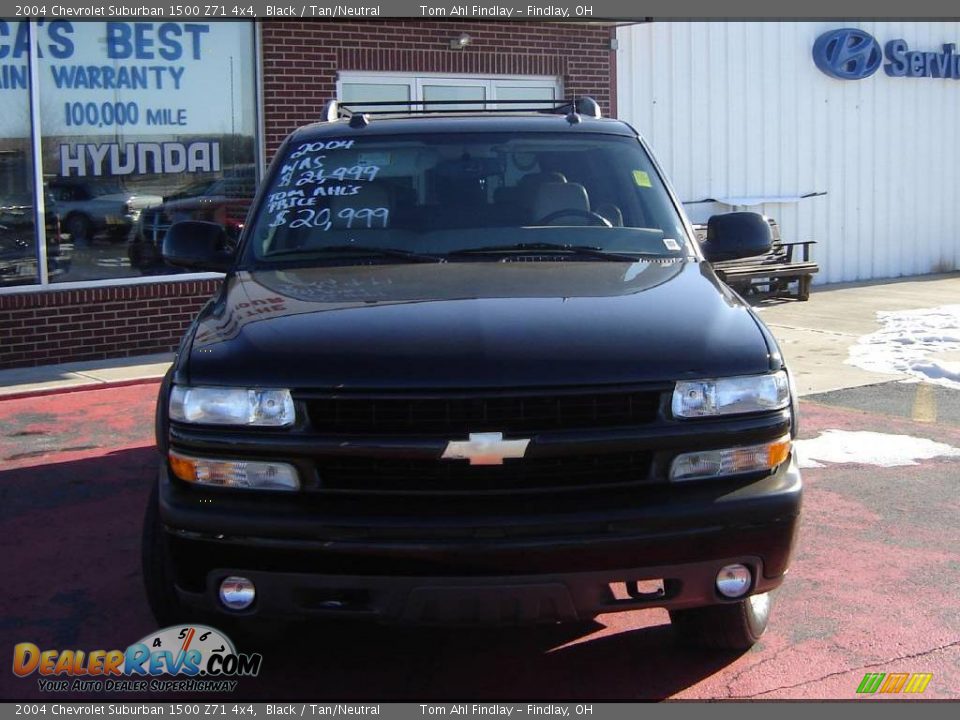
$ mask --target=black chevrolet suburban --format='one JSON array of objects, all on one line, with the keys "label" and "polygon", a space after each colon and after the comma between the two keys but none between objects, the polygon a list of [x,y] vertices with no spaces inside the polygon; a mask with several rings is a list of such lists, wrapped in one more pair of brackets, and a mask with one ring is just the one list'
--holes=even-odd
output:
[{"label": "black chevrolet suburban", "polygon": [[277,152],[237,242],[216,224],[190,221],[173,224],[162,243],[165,261],[175,266],[226,272],[223,285],[192,324],[161,387],[156,419],[160,466],[144,525],[143,566],[148,599],[159,622],[171,623],[200,613],[241,624],[268,617],[347,618],[418,624],[508,624],[586,621],[606,612],[666,607],[680,638],[718,648],[749,648],[767,628],[771,594],[787,572],[801,508],[801,480],[792,446],[797,430],[796,396],[777,343],[755,313],[714,274],[709,261],[763,253],[770,246],[770,226],[756,213],[714,216],[702,247],[645,143],[627,123],[602,117],[591,99],[538,106],[394,108],[328,106],[326,120],[295,131]]}]

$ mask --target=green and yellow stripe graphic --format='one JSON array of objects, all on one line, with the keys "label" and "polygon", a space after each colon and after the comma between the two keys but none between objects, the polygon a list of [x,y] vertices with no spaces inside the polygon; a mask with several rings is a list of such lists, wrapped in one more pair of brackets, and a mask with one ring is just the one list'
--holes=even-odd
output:
[{"label": "green and yellow stripe graphic", "polygon": [[888,694],[901,693],[911,693],[916,694],[923,693],[932,678],[932,673],[866,673],[856,691],[859,694],[874,694],[878,692]]}]

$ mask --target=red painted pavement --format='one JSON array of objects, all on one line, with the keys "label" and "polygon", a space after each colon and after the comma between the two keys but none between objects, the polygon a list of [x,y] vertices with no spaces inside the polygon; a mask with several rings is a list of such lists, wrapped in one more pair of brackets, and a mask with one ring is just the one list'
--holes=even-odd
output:
[{"label": "red painted pavement", "polygon": [[[676,648],[665,611],[646,611],[604,616],[591,627],[495,631],[417,631],[365,626],[268,627],[239,648],[265,653],[261,677],[242,680],[236,698],[303,699],[614,699],[759,697],[766,698],[852,698],[864,672],[933,672],[923,699],[960,697],[960,505],[957,490],[960,462],[940,459],[901,469],[849,465],[807,470],[804,519],[793,569],[777,597],[770,629],[756,648],[744,654],[718,654]],[[122,649],[156,628],[143,599],[138,559],[141,516],[157,462],[151,439],[156,383],[0,401],[0,556],[5,558],[7,586],[0,600],[0,668],[10,668],[13,644],[30,640],[45,649]],[[802,436],[810,437],[827,428],[864,429],[928,437],[960,448],[960,430],[805,403]],[[39,692],[35,676],[22,680],[0,669],[0,699],[67,698]]]}]

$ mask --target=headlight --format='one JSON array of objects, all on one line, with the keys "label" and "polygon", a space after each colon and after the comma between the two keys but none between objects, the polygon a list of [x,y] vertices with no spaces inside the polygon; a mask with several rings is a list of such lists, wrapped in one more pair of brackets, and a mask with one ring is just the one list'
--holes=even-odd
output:
[{"label": "headlight", "polygon": [[188,423],[225,425],[282,427],[292,425],[295,421],[294,405],[289,389],[270,389],[264,390],[235,388],[174,386],[170,396],[169,413],[171,419]]},{"label": "headlight", "polygon": [[694,418],[777,410],[787,407],[790,402],[789,382],[785,371],[770,374],[677,382],[672,399],[672,414],[679,418]]},{"label": "headlight", "polygon": [[671,465],[670,476],[671,481],[695,480],[730,476],[748,473],[773,470],[788,458],[793,444],[788,436],[784,436],[776,441],[758,445],[687,453],[677,456]]},{"label": "headlight", "polygon": [[193,457],[170,451],[168,455],[171,469],[176,477],[186,482],[205,485],[250,489],[296,491],[300,486],[298,474],[295,468],[289,464],[264,461],[240,461]]}]

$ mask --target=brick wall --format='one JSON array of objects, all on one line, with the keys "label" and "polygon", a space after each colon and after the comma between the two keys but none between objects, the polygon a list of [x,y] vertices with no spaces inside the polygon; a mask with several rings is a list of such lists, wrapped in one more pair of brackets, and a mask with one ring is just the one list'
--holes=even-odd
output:
[{"label": "brick wall", "polygon": [[[347,22],[271,21],[262,23],[265,142],[268,160],[291,129],[320,119],[325,103],[334,96],[337,70],[457,73],[487,75],[544,75],[561,77],[565,94],[589,94],[599,101],[605,115],[611,111],[614,54],[609,50],[610,28],[570,23],[383,20]],[[194,314],[217,287],[216,280],[155,283],[65,291],[53,289],[21,294],[0,295],[0,368],[129,356],[174,350]],[[449,50],[449,40],[467,32],[474,41],[464,50]]]},{"label": "brick wall", "polygon": [[0,295],[0,368],[6,368],[140,355],[174,350],[193,317],[219,285],[219,280],[196,280],[29,293]]},{"label": "brick wall", "polygon": [[[382,20],[345,22],[295,21],[265,22],[262,26],[266,144],[269,159],[287,134],[298,126],[320,120],[325,103],[336,96],[337,70],[501,75],[521,74],[561,76],[565,95],[586,94],[596,98],[605,115],[610,113],[611,87],[616,75],[611,73],[610,27],[573,23]],[[473,38],[472,44],[461,50],[449,50],[449,41],[465,32]]]}]

